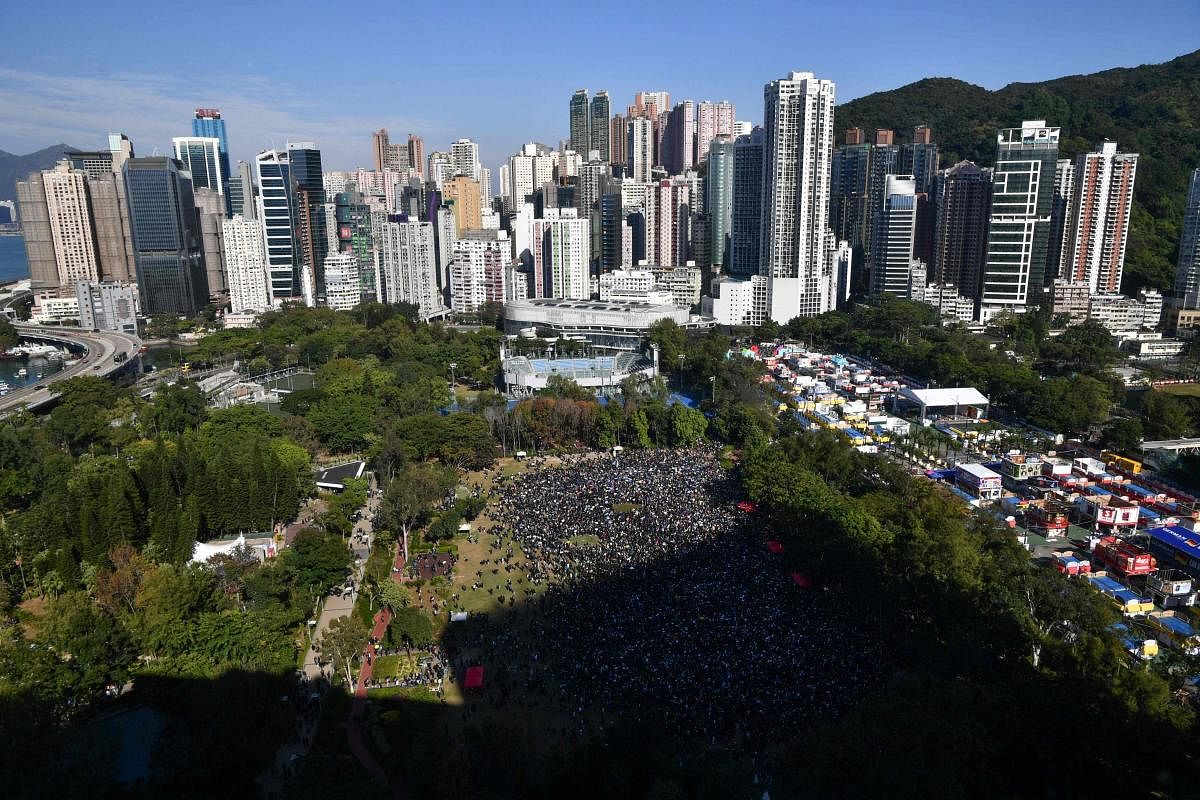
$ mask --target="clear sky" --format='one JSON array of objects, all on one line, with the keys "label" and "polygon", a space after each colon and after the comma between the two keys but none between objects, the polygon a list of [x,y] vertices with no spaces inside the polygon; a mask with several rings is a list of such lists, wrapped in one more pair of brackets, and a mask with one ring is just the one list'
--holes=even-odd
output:
[{"label": "clear sky", "polygon": [[1151,3],[1083,0],[785,2],[635,1],[524,3],[470,0],[434,2],[293,2],[262,4],[218,0],[202,3],[138,0],[101,4],[79,0],[10,0],[0,12],[0,149],[23,154],[60,141],[79,147],[101,147],[107,130],[127,132],[139,154],[169,151],[171,136],[190,135],[191,111],[198,106],[223,109],[233,158],[250,159],[258,150],[292,140],[318,142],[327,170],[371,166],[370,133],[384,126],[400,141],[411,131],[424,137],[427,153],[463,136],[479,141],[484,162],[494,170],[526,140],[555,144],[567,135],[568,100],[575,88],[608,89],[615,110],[629,104],[637,90],[667,90],[674,99],[733,100],[739,119],[761,120],[763,83],[797,69],[836,80],[839,102],[934,75],[959,78],[988,87],[1167,60],[1200,47],[1200,0],[1157,0]]}]

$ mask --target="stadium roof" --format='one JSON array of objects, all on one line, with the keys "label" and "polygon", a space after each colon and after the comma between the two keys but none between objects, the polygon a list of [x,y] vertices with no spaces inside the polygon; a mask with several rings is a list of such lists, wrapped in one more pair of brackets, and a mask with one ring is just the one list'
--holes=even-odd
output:
[{"label": "stadium roof", "polygon": [[350,463],[334,466],[316,472],[316,483],[318,487],[340,491],[345,488],[345,480],[361,477],[365,468],[365,461],[355,461]]},{"label": "stadium roof", "polygon": [[969,406],[981,405],[985,406],[989,404],[989,399],[973,387],[955,387],[951,388],[921,389],[902,388],[901,396],[926,407]]}]

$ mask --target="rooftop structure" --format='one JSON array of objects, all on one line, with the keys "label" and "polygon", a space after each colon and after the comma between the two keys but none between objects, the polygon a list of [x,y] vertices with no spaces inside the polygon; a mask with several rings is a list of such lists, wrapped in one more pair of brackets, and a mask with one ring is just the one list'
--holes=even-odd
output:
[{"label": "rooftop structure", "polygon": [[712,319],[693,315],[686,309],[671,305],[659,305],[614,301],[575,300],[556,298],[538,298],[507,303],[505,307],[505,332],[511,335],[532,335],[540,328],[550,329],[556,335],[582,337],[594,346],[619,350],[636,350],[652,324],[663,319],[670,319],[685,328],[711,328],[715,323]]}]

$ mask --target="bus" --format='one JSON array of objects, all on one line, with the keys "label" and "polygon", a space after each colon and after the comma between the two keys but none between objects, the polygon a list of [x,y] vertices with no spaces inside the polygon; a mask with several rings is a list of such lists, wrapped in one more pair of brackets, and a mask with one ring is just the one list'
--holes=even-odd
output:
[{"label": "bus", "polygon": [[1135,475],[1139,474],[1142,471],[1143,465],[1141,461],[1125,456],[1113,451],[1102,451],[1101,456],[1101,460],[1110,467],[1114,467]]}]

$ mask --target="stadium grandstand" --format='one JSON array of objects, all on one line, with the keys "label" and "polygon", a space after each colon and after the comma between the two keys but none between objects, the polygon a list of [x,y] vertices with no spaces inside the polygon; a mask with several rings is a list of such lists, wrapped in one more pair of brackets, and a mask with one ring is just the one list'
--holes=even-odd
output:
[{"label": "stadium grandstand", "polygon": [[556,375],[573,381],[597,394],[607,394],[616,389],[625,378],[632,376],[652,378],[658,374],[657,352],[653,347],[641,352],[620,352],[614,355],[583,357],[533,357],[513,354],[503,347],[500,354],[505,391],[510,397],[525,396],[546,388],[551,378]]}]

